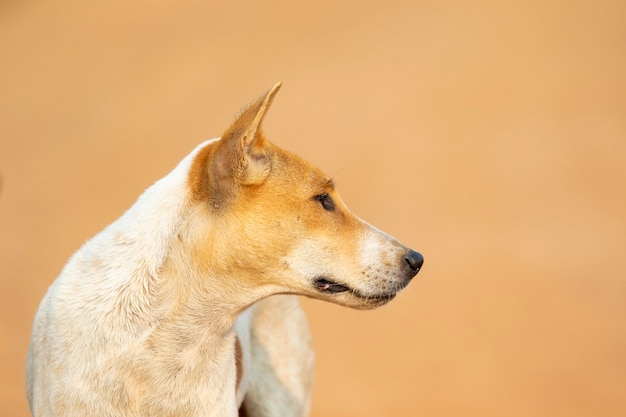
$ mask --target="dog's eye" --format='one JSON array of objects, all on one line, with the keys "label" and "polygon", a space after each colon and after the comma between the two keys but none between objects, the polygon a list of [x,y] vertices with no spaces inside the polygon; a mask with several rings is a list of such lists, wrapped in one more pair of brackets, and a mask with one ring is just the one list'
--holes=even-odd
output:
[{"label": "dog's eye", "polygon": [[326,193],[322,193],[322,194],[315,196],[314,199],[318,201],[326,211],[334,211],[335,207],[335,204],[332,198]]}]

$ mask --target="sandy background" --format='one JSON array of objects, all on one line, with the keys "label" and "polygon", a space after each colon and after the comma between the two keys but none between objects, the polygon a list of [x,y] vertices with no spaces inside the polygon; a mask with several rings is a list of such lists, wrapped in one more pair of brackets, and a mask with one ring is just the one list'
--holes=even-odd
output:
[{"label": "sandy background", "polygon": [[357,312],[305,299],[318,353],[313,417],[386,416],[568,417],[626,416],[626,3],[622,1],[324,1],[294,2],[3,0],[0,9],[0,416],[27,416],[23,370],[32,319],[42,296],[67,259],[84,241],[120,215],[146,187],[166,173],[201,140],[219,135],[243,105],[281,79],[284,85],[264,125],[270,139],[318,164],[336,178],[342,197],[356,213],[423,253],[427,262],[418,279],[392,304],[374,312]]}]

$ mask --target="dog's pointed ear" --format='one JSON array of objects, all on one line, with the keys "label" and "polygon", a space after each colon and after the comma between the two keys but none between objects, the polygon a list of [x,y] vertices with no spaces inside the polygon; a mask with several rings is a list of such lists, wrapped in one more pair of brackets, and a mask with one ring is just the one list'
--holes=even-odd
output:
[{"label": "dog's pointed ear", "polygon": [[260,131],[261,125],[267,111],[271,105],[276,94],[283,83],[278,82],[262,96],[244,110],[224,134],[221,139],[226,139],[227,135],[236,137],[241,141],[245,149],[260,148],[264,143],[264,139]]},{"label": "dog's pointed ear", "polygon": [[269,91],[247,107],[243,111],[222,135],[215,154],[209,175],[213,177],[215,186],[222,188],[229,194],[240,185],[246,185],[259,184],[265,181],[271,170],[271,160],[261,128],[264,117],[281,85],[278,81]]}]

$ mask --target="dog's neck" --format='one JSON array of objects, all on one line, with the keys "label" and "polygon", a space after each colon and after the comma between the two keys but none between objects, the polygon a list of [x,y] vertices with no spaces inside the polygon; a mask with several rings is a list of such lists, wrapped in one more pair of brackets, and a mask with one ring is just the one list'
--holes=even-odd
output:
[{"label": "dog's neck", "polygon": [[190,255],[186,243],[179,240],[173,244],[163,267],[160,272],[161,284],[158,299],[158,303],[168,310],[165,314],[169,320],[173,320],[179,323],[182,328],[197,335],[206,334],[217,339],[231,333],[236,319],[245,310],[255,302],[273,293],[272,288],[263,287],[257,288],[245,285],[237,276],[227,275],[199,268]]},{"label": "dog's neck", "polygon": [[[182,160],[174,170],[146,190],[129,210],[85,247],[93,259],[87,261],[91,263],[104,252],[108,252],[112,261],[105,272],[110,283],[126,293],[127,306],[120,306],[128,313],[119,317],[132,327],[134,321],[137,325],[137,333],[164,321],[177,321],[191,332],[210,334],[216,336],[229,334],[238,315],[256,301],[273,293],[272,289],[245,287],[236,278],[221,271],[199,266],[194,258],[199,254],[190,253],[188,238],[191,232],[200,227],[210,232],[211,226],[194,224],[194,211],[200,210],[197,203],[190,198],[187,184],[189,171],[194,159],[201,149],[211,144],[214,140],[204,142]],[[142,315],[151,318],[141,319]]]}]

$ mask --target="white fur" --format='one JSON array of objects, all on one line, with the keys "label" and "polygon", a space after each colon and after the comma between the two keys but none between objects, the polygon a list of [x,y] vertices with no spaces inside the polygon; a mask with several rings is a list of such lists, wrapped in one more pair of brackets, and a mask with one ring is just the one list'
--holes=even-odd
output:
[{"label": "white fur", "polygon": [[[250,385],[251,375],[247,372],[241,382],[239,392],[235,393],[234,323],[212,305],[206,307],[209,312],[199,323],[193,323],[183,314],[173,322],[169,322],[171,304],[156,304],[155,299],[163,297],[163,266],[176,238],[189,214],[190,204],[186,183],[192,161],[199,150],[212,141],[207,141],[196,148],[168,175],[146,190],[132,207],[116,221],[87,243],[71,258],[58,278],[49,289],[36,316],[27,366],[27,390],[32,412],[36,416],[71,415],[117,415],[109,406],[115,404],[129,416],[138,416],[151,409],[155,415],[179,415],[181,409],[193,416],[235,416]],[[192,334],[196,340],[156,350],[150,349],[150,338],[159,332],[171,332],[184,325],[186,333]],[[250,326],[253,308],[239,316],[235,327],[243,348],[244,364],[250,370],[252,337]],[[148,378],[152,381],[161,381],[171,386],[171,394],[163,396],[162,391],[145,392],[145,381],[136,378]],[[301,415],[308,411],[308,392],[300,401]],[[301,320],[297,323],[306,331],[306,322]],[[216,309],[214,320],[210,320],[212,307]],[[269,332],[279,324],[268,323]],[[302,351],[311,350],[304,344]],[[180,367],[176,372],[169,368]]]}]

